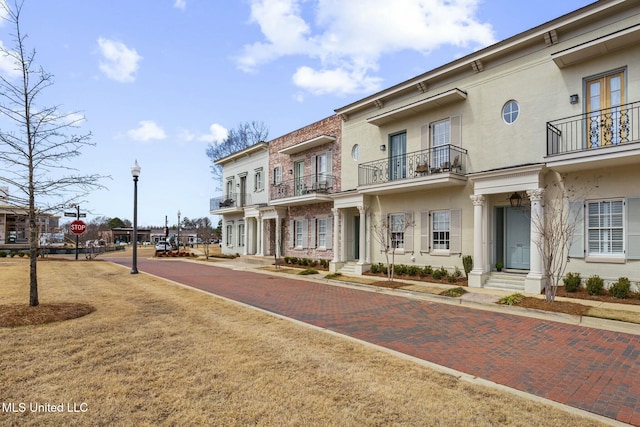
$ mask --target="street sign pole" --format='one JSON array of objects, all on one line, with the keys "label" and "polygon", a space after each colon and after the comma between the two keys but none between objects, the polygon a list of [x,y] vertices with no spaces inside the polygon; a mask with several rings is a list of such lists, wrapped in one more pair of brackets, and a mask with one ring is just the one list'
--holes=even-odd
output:
[{"label": "street sign pole", "polygon": [[[75,260],[78,260],[79,248],[79,234],[76,234],[76,245]],[[77,214],[76,219],[79,220],[80,216],[80,208],[79,204],[77,205],[76,206],[77,210]]]}]

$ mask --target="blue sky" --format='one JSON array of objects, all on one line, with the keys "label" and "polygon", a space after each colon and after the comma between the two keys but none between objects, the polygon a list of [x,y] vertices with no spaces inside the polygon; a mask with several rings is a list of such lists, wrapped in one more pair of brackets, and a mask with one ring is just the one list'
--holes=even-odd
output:
[{"label": "blue sky", "polygon": [[[582,0],[542,0],[521,2],[510,0],[235,0],[26,0],[22,12],[22,32],[28,34],[27,48],[37,50],[36,63],[55,76],[55,84],[39,99],[42,105],[58,105],[62,112],[78,111],[86,117],[81,130],[92,133],[95,146],[84,148],[82,156],[70,164],[82,173],[112,176],[103,182],[109,189],[92,192],[81,207],[91,217],[100,216],[133,219],[133,186],[130,169],[136,159],[142,169],[139,184],[138,225],[163,225],[167,215],[170,224],[176,224],[178,210],[188,218],[208,216],[209,198],[217,195],[205,151],[208,144],[224,139],[226,131],[245,121],[262,121],[269,128],[269,140],[333,114],[335,109],[593,2]],[[8,24],[0,25],[0,42],[11,47]],[[0,73],[7,75],[7,66],[0,61]]]}]

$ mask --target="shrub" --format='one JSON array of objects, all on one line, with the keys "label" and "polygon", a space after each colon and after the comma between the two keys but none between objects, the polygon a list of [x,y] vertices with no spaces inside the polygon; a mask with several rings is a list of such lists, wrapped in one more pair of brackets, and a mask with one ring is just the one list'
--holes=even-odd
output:
[{"label": "shrub", "polygon": [[576,292],[579,288],[581,284],[581,277],[580,273],[576,273],[568,272],[563,279],[564,286],[567,292]]},{"label": "shrub", "polygon": [[379,272],[385,275],[389,274],[388,273],[388,269],[387,266],[381,263],[379,265]]},{"label": "shrub", "polygon": [[325,276],[325,279],[334,279],[338,278],[342,276],[341,273],[332,273]]},{"label": "shrub", "polygon": [[9,255],[11,256],[9,257],[13,257],[11,258],[15,257],[16,253],[17,252],[11,251]]},{"label": "shrub", "polygon": [[449,283],[452,283],[456,281],[456,276],[453,274],[447,274],[446,277]]},{"label": "shrub", "polygon": [[593,275],[588,278],[586,282],[586,288],[589,295],[600,295],[604,287],[604,280],[597,275]]},{"label": "shrub", "polygon": [[457,288],[452,288],[441,292],[439,295],[450,297],[459,297],[467,292],[464,288],[460,287],[455,287]]},{"label": "shrub", "polygon": [[420,274],[421,268],[417,266],[411,266],[407,267],[407,274],[412,277],[418,276]]},{"label": "shrub", "polygon": [[446,268],[442,266],[441,268],[434,270],[433,269],[432,275],[433,279],[438,280],[448,277],[448,272]]},{"label": "shrub", "polygon": [[456,266],[453,273],[453,277],[457,279],[458,278],[462,277],[462,273],[460,269]]},{"label": "shrub", "polygon": [[422,276],[430,276],[433,274],[433,270],[431,266],[429,264],[422,269]]},{"label": "shrub", "polygon": [[27,254],[23,251],[19,251],[18,254],[18,256],[22,258],[23,257]]},{"label": "shrub", "polygon": [[630,293],[631,283],[627,277],[620,277],[615,283],[611,285],[609,289],[609,293],[615,298],[624,299],[628,297]]},{"label": "shrub", "polygon": [[0,251],[0,258],[5,258],[7,256],[7,252],[3,251]]},{"label": "shrub", "polygon": [[407,268],[407,266],[403,264],[398,264],[394,265],[394,270],[395,274],[400,275],[402,275],[406,274]]},{"label": "shrub", "polygon": [[286,256],[283,258],[285,263],[287,264],[291,264],[291,257]]},{"label": "shrub", "polygon": [[314,269],[306,269],[298,273],[301,275],[307,275],[318,274],[318,271]]},{"label": "shrub", "polygon": [[499,300],[500,305],[501,304],[508,305],[516,305],[522,302],[525,296],[519,293],[515,293],[517,294],[512,294],[504,297]]},{"label": "shrub", "polygon": [[468,255],[464,256],[463,256],[462,260],[463,264],[463,268],[467,277],[473,268],[473,261],[472,256]]}]

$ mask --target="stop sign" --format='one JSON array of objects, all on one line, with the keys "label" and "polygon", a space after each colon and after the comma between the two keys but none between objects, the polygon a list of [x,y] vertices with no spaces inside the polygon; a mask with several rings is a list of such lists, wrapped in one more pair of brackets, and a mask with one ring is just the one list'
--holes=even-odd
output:
[{"label": "stop sign", "polygon": [[86,230],[86,225],[83,221],[79,220],[75,220],[71,223],[70,228],[71,232],[75,234],[81,234],[85,232]]}]

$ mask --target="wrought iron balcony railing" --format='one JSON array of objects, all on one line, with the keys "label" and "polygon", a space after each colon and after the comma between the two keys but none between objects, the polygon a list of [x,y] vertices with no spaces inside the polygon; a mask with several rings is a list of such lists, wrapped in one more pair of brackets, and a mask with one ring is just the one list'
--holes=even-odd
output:
[{"label": "wrought iron balcony railing", "polygon": [[212,198],[210,200],[210,211],[229,208],[238,208],[246,206],[251,204],[251,199],[250,194],[242,193],[231,193],[223,196]]},{"label": "wrought iron balcony railing", "polygon": [[276,184],[271,185],[271,200],[276,200],[286,198],[306,195],[311,194],[326,194],[335,192],[335,180],[333,175],[318,173],[320,174],[302,176]]},{"label": "wrought iron balcony railing", "polygon": [[396,156],[391,156],[386,158],[360,164],[358,168],[358,186],[386,183],[392,181],[416,178],[440,174],[446,172],[461,174],[466,174],[466,163],[467,151],[455,145],[443,145],[437,147]]},{"label": "wrought iron balcony railing", "polygon": [[547,122],[547,155],[550,156],[614,146],[627,143],[640,142],[640,101],[619,106],[595,111],[553,121]]}]

